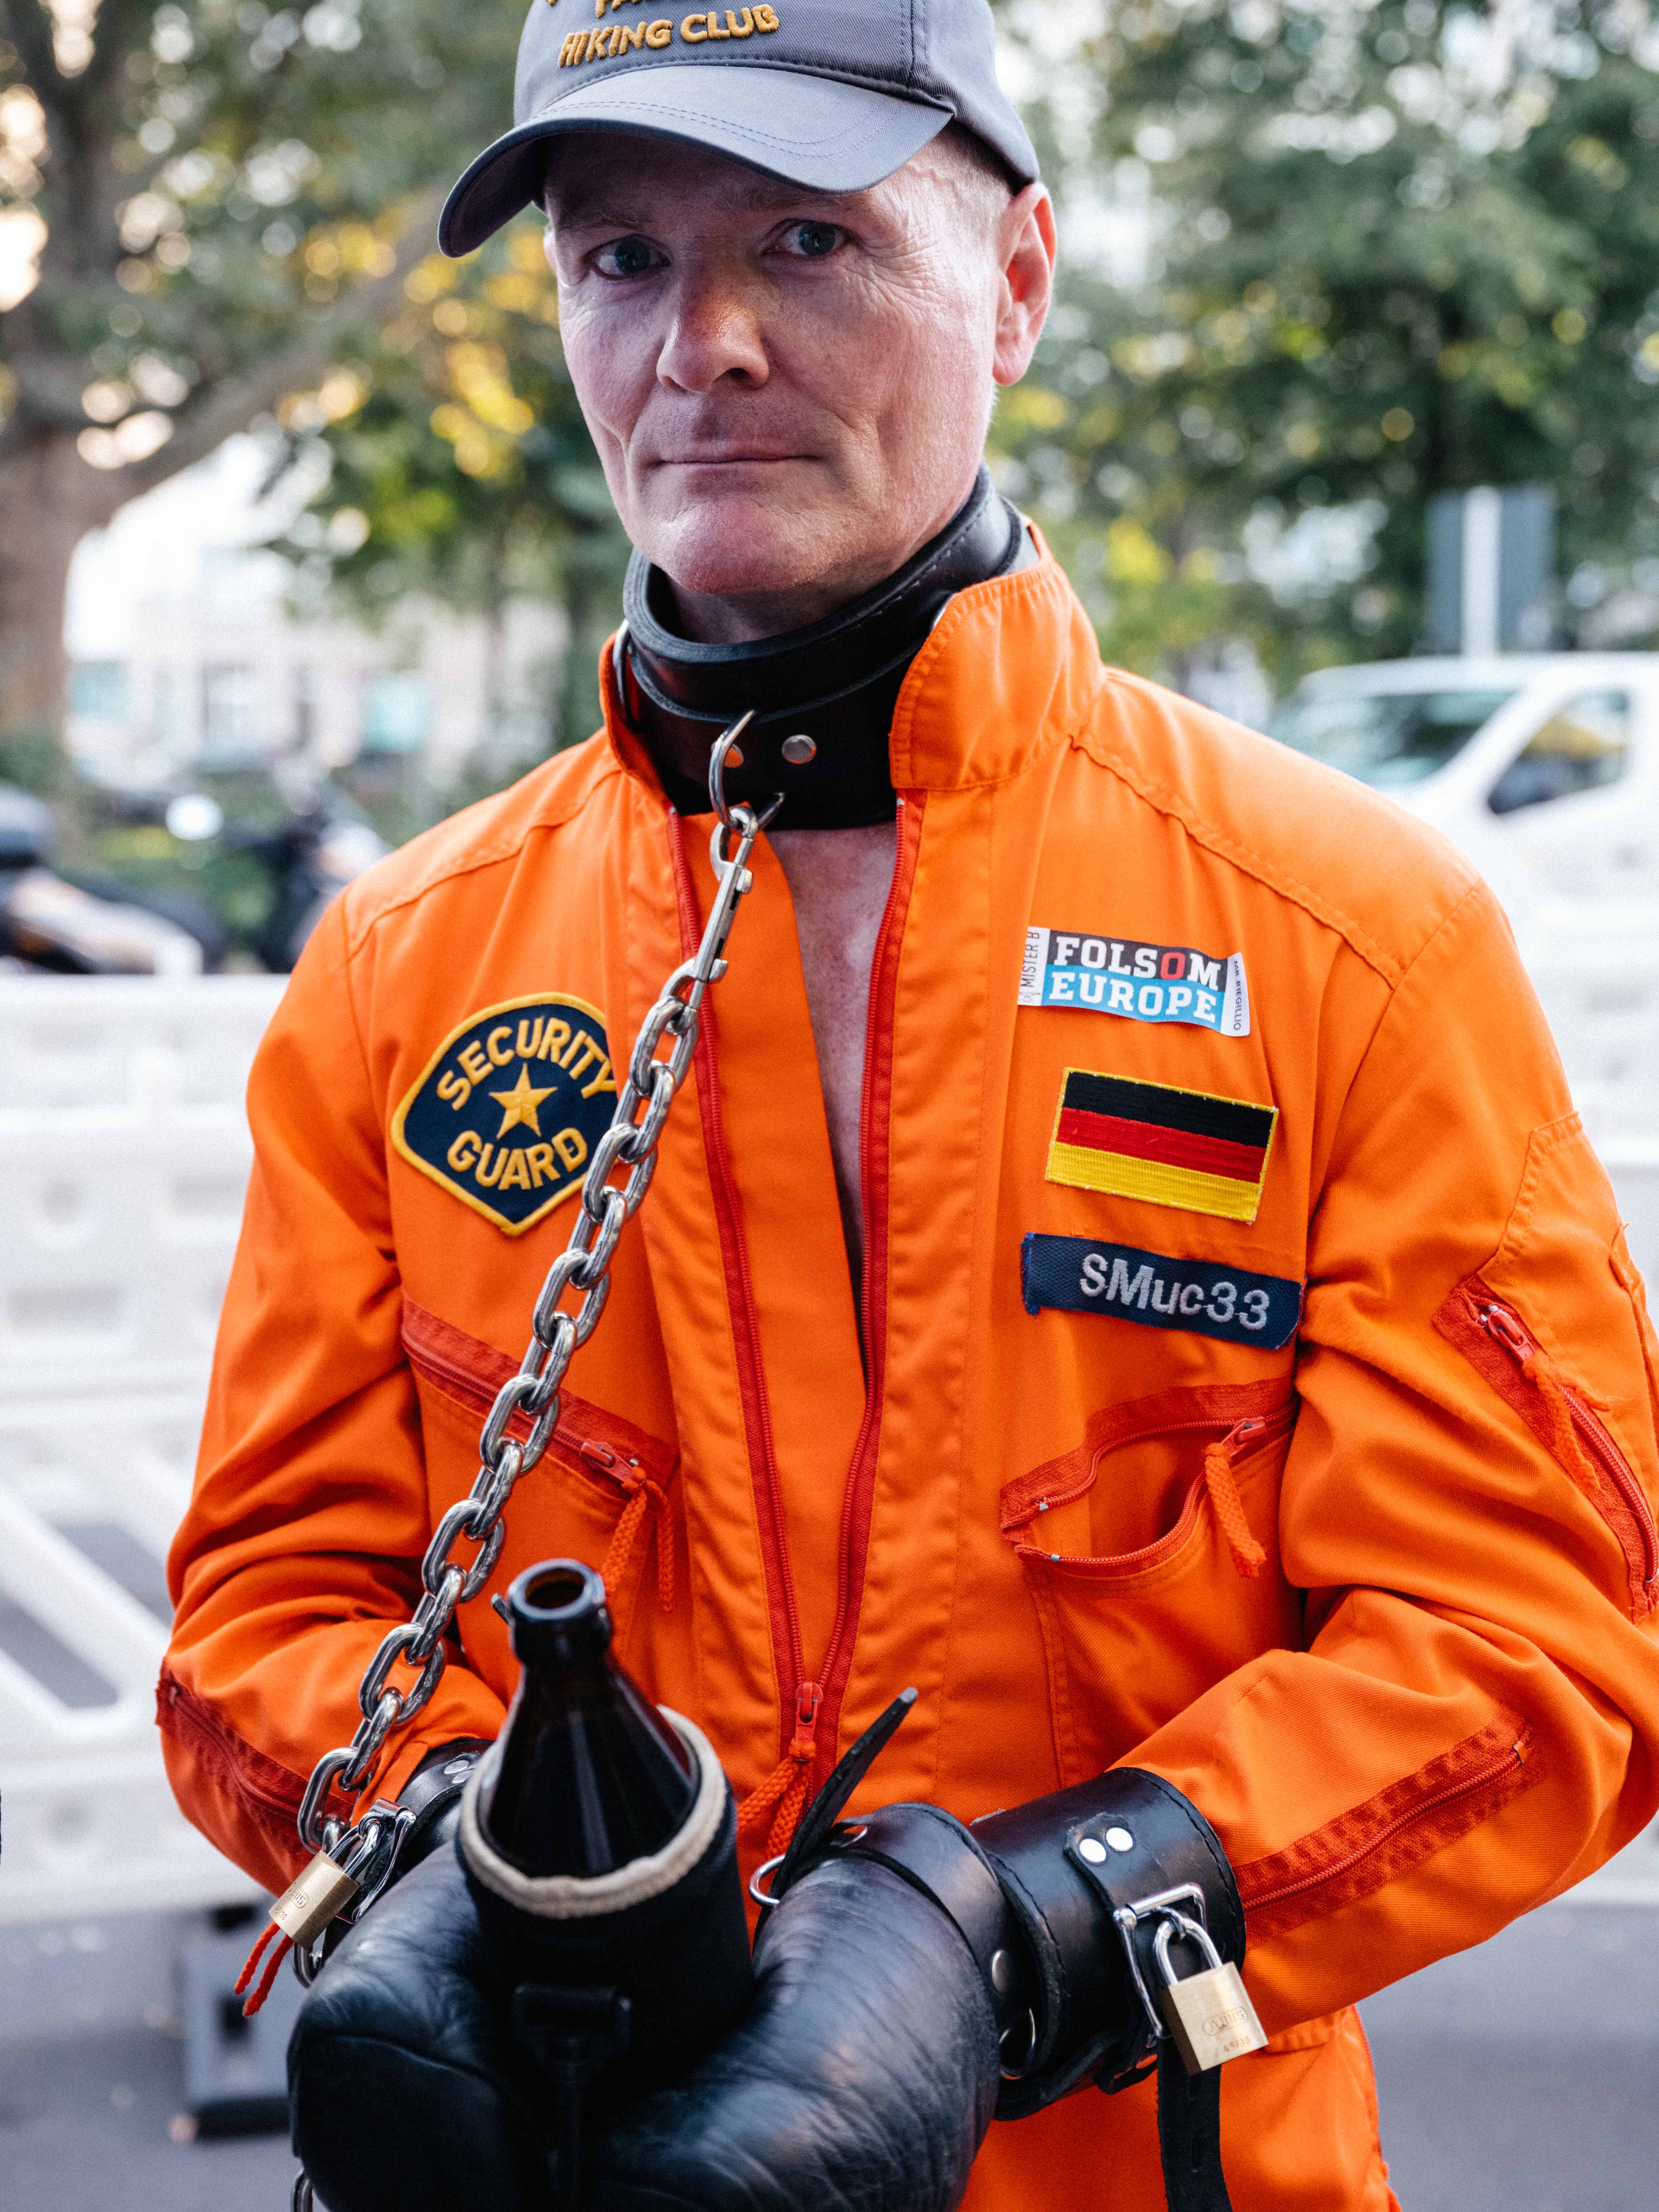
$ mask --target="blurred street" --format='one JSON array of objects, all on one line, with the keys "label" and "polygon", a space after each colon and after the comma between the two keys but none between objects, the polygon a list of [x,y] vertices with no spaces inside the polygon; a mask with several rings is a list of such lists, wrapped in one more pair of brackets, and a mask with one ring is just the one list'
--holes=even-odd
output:
[{"label": "blurred street", "polygon": [[[1443,1963],[1370,2001],[1364,2008],[1381,2080],[1383,2144],[1405,2212],[1648,2212],[1659,2154],[1659,1982],[1651,1963],[1659,1921],[1649,1908],[1578,1905],[1546,1908],[1475,1952]],[[190,2143],[169,2136],[183,2097],[182,2049],[169,1978],[173,1922],[154,1917],[10,1932],[0,1940],[0,2158],[7,2204],[32,2212],[285,2212],[294,2164],[281,2135]]]}]

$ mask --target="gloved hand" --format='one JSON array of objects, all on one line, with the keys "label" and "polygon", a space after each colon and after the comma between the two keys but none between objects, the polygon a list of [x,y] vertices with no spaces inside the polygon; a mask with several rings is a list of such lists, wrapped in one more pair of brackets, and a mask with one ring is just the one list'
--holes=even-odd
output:
[{"label": "gloved hand", "polygon": [[593,2212],[951,2212],[965,2190],[972,2161],[994,2112],[999,2082],[998,2030],[991,1994],[962,1932],[933,1899],[883,1864],[848,1859],[825,1862],[801,1878],[768,1917],[756,1953],[757,1987],[745,2018],[678,2084],[635,2104],[592,2156]]},{"label": "gloved hand", "polygon": [[544,2098],[525,2052],[514,2045],[500,2002],[488,1989],[476,1909],[453,1850],[438,1850],[395,1885],[346,1936],[303,2004],[288,2051],[293,2143],[330,2212],[434,2212],[440,2208],[489,2207],[489,2212],[544,2212],[550,2198],[534,2117]]},{"label": "gloved hand", "polygon": [[[831,1780],[774,1879],[781,1900],[764,1921],[756,1946],[757,1991],[744,2020],[674,2087],[635,2103],[592,2159],[594,2212],[951,2212],[992,2117],[1024,2117],[1093,2080],[1108,2087],[1127,2084],[1151,2048],[1150,2027],[1113,1911],[1141,1902],[1133,1942],[1143,1979],[1156,1987],[1154,1899],[1177,1896],[1230,1960],[1243,1958],[1244,1925],[1231,1869],[1213,1833],[1192,1804],[1155,1775],[1121,1769],[967,1828],[938,1807],[902,1803],[836,1825],[844,1795]],[[1225,2206],[1213,2137],[1217,2076],[1200,2093],[1172,2098],[1159,2119],[1172,2206]]]}]

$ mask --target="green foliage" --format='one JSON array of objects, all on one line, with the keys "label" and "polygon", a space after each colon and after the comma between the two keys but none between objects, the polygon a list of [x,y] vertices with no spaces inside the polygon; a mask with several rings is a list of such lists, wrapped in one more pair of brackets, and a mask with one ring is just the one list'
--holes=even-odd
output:
[{"label": "green foliage", "polygon": [[570,744],[591,732],[599,716],[594,670],[599,642],[617,618],[628,550],[566,370],[557,331],[556,291],[536,230],[520,224],[462,264],[432,255],[409,273],[404,312],[362,339],[320,392],[297,395],[282,409],[292,461],[302,465],[310,441],[326,444],[328,479],[277,548],[297,564],[302,587],[332,591],[374,621],[411,592],[427,592],[454,606],[495,617],[514,592],[555,599],[564,606],[573,629],[555,742]]},{"label": "green foliage", "polygon": [[[1072,263],[1033,378],[1000,413],[994,441],[1095,605],[1109,653],[1179,676],[1207,637],[1249,636],[1281,681],[1320,661],[1411,651],[1422,630],[1425,506],[1434,492],[1484,483],[1548,483],[1558,494],[1568,637],[1581,640],[1633,568],[1650,590],[1659,545],[1659,40],[1646,7],[1534,3],[1480,14],[1425,0],[1323,0],[1317,7],[1261,0],[1132,0],[1066,71],[1067,112],[1039,104],[1035,120],[1076,234],[1086,228],[1127,256],[1139,236],[1146,265],[1133,282]],[[1320,509],[1351,509],[1350,552],[1303,519]],[[1304,574],[1274,543],[1299,521]],[[1079,122],[1079,82],[1097,97]]]},{"label": "green foliage", "polygon": [[[58,27],[37,0],[3,0],[0,82],[33,96],[6,112],[14,157],[0,165],[0,204],[29,203],[48,228],[38,289],[0,326],[0,344],[16,379],[9,444],[44,429],[91,427],[94,465],[118,466],[120,454],[97,443],[137,410],[156,413],[150,437],[186,428],[223,387],[326,327],[356,282],[390,274],[402,203],[451,175],[498,124],[522,14],[518,0],[483,0],[460,10],[436,0],[321,0],[306,11],[273,10],[258,0],[107,0],[86,33]],[[136,457],[145,440],[130,431],[125,442]]]}]

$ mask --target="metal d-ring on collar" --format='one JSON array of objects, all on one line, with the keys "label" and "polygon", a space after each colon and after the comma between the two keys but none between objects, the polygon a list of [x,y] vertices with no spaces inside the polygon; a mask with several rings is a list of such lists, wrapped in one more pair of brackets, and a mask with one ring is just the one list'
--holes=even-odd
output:
[{"label": "metal d-ring on collar", "polygon": [[[751,708],[726,727],[717,739],[711,752],[708,773],[708,788],[711,804],[721,830],[734,835],[741,835],[749,823],[734,817],[726,797],[725,772],[728,758],[735,768],[743,766],[743,755],[736,742],[755,717]],[[784,803],[784,793],[775,793],[763,809],[746,802],[738,802],[741,813],[752,820],[758,830],[765,828]]]}]

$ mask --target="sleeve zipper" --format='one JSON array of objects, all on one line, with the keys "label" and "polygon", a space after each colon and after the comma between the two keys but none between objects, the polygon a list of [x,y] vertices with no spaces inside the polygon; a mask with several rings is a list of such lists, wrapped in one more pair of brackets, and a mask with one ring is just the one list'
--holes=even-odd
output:
[{"label": "sleeve zipper", "polygon": [[1455,1802],[1491,1787],[1517,1766],[1525,1766],[1525,1730],[1511,1743],[1488,1755],[1473,1771],[1452,1779],[1400,1814],[1363,1843],[1331,1862],[1266,1892],[1250,1894],[1246,1900],[1247,1913],[1255,1915],[1329,1882],[1339,1881],[1405,1832]]},{"label": "sleeve zipper", "polygon": [[1578,1446],[1620,1498],[1639,1534],[1642,1554],[1642,1583],[1650,1597],[1659,1572],[1659,1529],[1644,1488],[1615,1440],[1580,1391],[1558,1376],[1512,1309],[1492,1299],[1475,1303],[1475,1318],[1480,1325],[1547,1402],[1552,1391],[1559,1393]]}]

